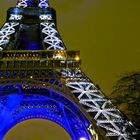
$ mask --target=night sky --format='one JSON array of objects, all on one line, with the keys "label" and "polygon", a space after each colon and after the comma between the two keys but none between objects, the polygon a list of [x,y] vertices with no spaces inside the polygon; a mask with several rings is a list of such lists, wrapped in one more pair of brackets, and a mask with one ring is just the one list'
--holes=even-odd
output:
[{"label": "night sky", "polygon": [[[134,71],[140,70],[140,65],[139,61],[140,57],[140,17],[140,0],[79,0],[51,0],[50,2],[51,6],[55,8],[57,12],[57,18],[58,28],[62,38],[68,50],[81,50],[82,66],[83,70],[94,82],[98,84],[104,93],[108,95],[111,91],[113,85],[119,76],[125,72]],[[5,20],[6,16],[6,10],[10,7],[15,5],[17,0],[0,0],[0,25],[2,26]],[[30,127],[26,127],[27,129],[23,131],[25,135],[28,131]],[[44,139],[40,139],[43,140],[55,140],[47,137]],[[24,122],[26,126],[29,126],[29,122]],[[43,132],[43,128],[40,127],[39,132]],[[41,125],[43,121],[37,121]],[[34,130],[30,135],[34,136]],[[39,139],[32,138],[35,140],[39,140]],[[10,139],[11,140],[17,140],[15,139]],[[65,140],[67,138],[62,138]],[[32,129],[35,130],[35,127]],[[13,131],[11,135],[14,133]],[[47,128],[47,122],[46,125]]]}]

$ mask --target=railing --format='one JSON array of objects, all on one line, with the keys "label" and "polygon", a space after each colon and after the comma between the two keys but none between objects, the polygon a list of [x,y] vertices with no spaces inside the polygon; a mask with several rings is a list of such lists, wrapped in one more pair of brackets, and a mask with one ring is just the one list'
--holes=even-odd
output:
[{"label": "railing", "polygon": [[1,51],[0,54],[0,69],[2,70],[7,69],[5,70],[12,69],[14,70],[19,69],[24,69],[22,70],[29,69],[44,69],[69,68],[78,68],[80,65],[81,60],[80,59],[80,55],[79,51],[47,51],[43,50],[35,51],[27,51],[21,50],[17,51],[11,50],[13,51]]}]

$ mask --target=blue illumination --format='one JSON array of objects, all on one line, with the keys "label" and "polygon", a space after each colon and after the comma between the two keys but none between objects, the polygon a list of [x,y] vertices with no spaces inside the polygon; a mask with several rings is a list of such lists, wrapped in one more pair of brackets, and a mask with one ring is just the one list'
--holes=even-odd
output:
[{"label": "blue illumination", "polygon": [[47,8],[47,6],[45,5],[41,5],[42,10],[43,9]]},{"label": "blue illumination", "polygon": [[35,42],[34,43],[30,43],[27,47],[26,50],[39,50],[40,49],[39,45],[40,47],[39,43]]},{"label": "blue illumination", "polygon": [[[6,106],[5,107],[11,110],[19,106],[20,104],[21,96],[17,95],[14,93],[13,94],[13,95],[9,95]],[[16,95],[14,95],[14,94],[15,94]]]},{"label": "blue illumination", "polygon": [[[9,85],[4,87],[0,88],[0,93],[6,93],[2,96],[1,94],[0,99],[0,140],[2,140],[6,133],[14,126],[18,123],[22,122],[26,120],[38,118],[52,121],[56,123],[62,127],[68,132],[72,139],[73,140],[90,140],[90,137],[87,131],[87,127],[86,126],[88,122],[88,121],[84,116],[77,106],[69,100],[60,94],[56,92],[50,90],[44,89],[23,89],[21,85],[17,85],[13,86]],[[81,139],[81,138],[85,138],[86,139]]]},{"label": "blue illumination", "polygon": [[27,4],[29,7],[33,7],[37,6],[34,0],[27,0]]},{"label": "blue illumination", "polygon": [[19,8],[15,8],[11,11],[11,14],[14,13],[12,14],[19,15],[23,13],[23,10]]},{"label": "blue illumination", "polygon": [[37,28],[35,31],[33,30],[30,32],[26,31],[28,30],[28,27],[25,26],[24,32],[22,32],[23,36],[17,49],[20,50],[42,50],[43,48],[42,49],[42,45],[39,35],[37,33]]},{"label": "blue illumination", "polygon": [[48,0],[40,0],[40,5],[39,3],[40,8],[42,8],[43,9],[48,7],[48,2],[49,4]]}]

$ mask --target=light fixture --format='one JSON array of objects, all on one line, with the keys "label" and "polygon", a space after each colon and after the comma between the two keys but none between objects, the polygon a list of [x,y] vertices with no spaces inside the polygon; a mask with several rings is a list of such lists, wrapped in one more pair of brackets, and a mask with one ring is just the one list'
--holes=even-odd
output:
[{"label": "light fixture", "polygon": [[86,140],[86,138],[84,137],[82,137],[78,140]]}]

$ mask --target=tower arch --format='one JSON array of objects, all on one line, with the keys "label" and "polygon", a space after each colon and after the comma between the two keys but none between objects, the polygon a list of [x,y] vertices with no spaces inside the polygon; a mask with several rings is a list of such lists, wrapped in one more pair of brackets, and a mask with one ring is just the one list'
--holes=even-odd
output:
[{"label": "tower arch", "polygon": [[[79,107],[71,100],[67,98],[58,92],[45,88],[35,88],[33,85],[33,88],[26,88],[18,83],[18,85],[7,85],[1,88],[1,92],[5,94],[0,96],[1,108],[0,118],[2,120],[0,128],[1,140],[5,136],[7,132],[17,124],[24,121],[32,119],[44,119],[49,120],[56,123],[60,126],[64,128],[71,137],[74,140],[80,140],[81,136],[88,140],[91,140],[90,131],[86,128],[90,128],[91,123]],[[95,140],[96,138],[96,131],[95,133]]]}]

